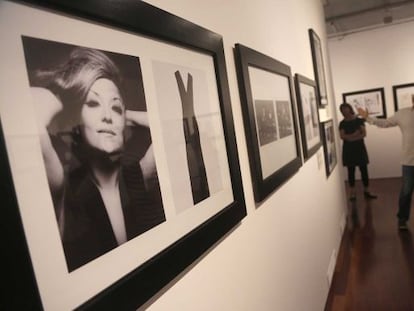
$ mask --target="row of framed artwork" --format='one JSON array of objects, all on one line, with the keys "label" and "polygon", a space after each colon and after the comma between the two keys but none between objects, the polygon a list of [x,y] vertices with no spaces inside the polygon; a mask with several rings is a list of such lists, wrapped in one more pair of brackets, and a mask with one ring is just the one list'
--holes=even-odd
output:
[{"label": "row of framed artwork", "polygon": [[[376,88],[372,89],[362,90],[343,93],[342,96],[343,102],[349,103],[355,109],[360,108],[367,109],[370,116],[381,118],[386,118],[387,116],[384,88]],[[408,107],[412,107],[414,100],[414,83],[406,83],[392,86],[394,105],[395,111]]]},{"label": "row of framed artwork", "polygon": [[[290,67],[279,61],[238,43],[235,47],[235,55],[240,94],[246,135],[255,201],[260,202],[298,171],[302,163],[301,151],[306,162],[321,146],[323,141],[325,154],[326,172],[328,177],[336,164],[336,155],[332,121],[320,123],[318,109],[321,105],[318,96],[317,84],[312,80],[300,74],[295,74],[293,87]],[[296,89],[296,97],[300,127],[296,121],[296,111],[294,93]],[[309,30],[312,40],[313,30]]]},{"label": "row of framed artwork", "polygon": [[[0,80],[0,145],[1,199],[4,214],[0,228],[6,252],[3,256],[2,275],[7,286],[2,292],[8,299],[1,299],[5,309],[43,309],[47,310],[100,309],[132,310],[142,305],[184,270],[237,225],[246,214],[234,128],[222,36],[146,3],[133,1],[104,1],[28,0],[24,1],[4,1],[0,13],[0,33],[3,43]],[[324,144],[328,176],[336,162],[332,121],[319,123],[318,108],[327,104],[324,67],[320,41],[313,29],[309,31],[317,83],[297,73],[295,79],[303,151],[301,151],[291,73],[289,66],[240,44],[234,47],[255,198],[258,203],[297,172],[302,163],[301,152],[307,160]],[[102,199],[97,181],[88,173],[109,159],[104,170],[119,173],[118,203]],[[125,216],[116,224],[109,214],[112,206],[119,204]],[[83,83],[92,77],[97,66],[101,75],[89,84],[90,91],[82,97]],[[86,133],[89,126],[96,129],[98,140],[106,142],[103,148]],[[141,223],[139,232],[130,228],[135,216]],[[56,177],[65,187],[56,192]],[[127,202],[136,202],[138,211],[132,211]],[[142,191],[149,183],[153,187],[150,194]],[[94,237],[91,233],[95,227],[103,231]],[[148,208],[147,201],[157,211],[156,215]],[[78,112],[73,104],[84,102]],[[120,115],[127,119],[129,124],[122,123]],[[43,118],[53,112],[57,117]],[[46,155],[53,154],[53,164]],[[151,179],[145,180],[149,168]]]}]

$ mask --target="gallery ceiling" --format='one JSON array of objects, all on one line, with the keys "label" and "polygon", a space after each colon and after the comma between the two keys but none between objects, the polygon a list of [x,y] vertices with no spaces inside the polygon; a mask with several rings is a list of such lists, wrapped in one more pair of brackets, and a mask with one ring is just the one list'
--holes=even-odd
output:
[{"label": "gallery ceiling", "polygon": [[324,8],[327,31],[328,37],[333,37],[342,36],[361,31],[410,21],[414,21],[414,0],[322,0]]}]

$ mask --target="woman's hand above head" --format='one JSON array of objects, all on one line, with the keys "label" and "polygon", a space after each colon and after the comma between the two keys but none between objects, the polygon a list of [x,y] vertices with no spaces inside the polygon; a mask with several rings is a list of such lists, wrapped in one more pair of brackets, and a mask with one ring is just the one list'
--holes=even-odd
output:
[{"label": "woman's hand above head", "polygon": [[151,182],[153,179],[156,173],[156,167],[155,158],[153,152],[153,148],[152,143],[148,148],[145,154],[141,159],[139,162],[143,175],[145,184],[146,184],[147,189],[151,186]]},{"label": "woman's hand above head", "polygon": [[35,87],[31,87],[31,92],[34,103],[36,116],[38,121],[41,128],[46,130],[47,127],[50,123],[53,118],[61,111],[63,107],[61,102],[56,95],[55,95],[49,90],[45,88]]},{"label": "woman's hand above head", "polygon": [[147,127],[149,127],[149,123],[147,115],[147,112],[143,111],[140,111],[126,110],[126,117],[127,125],[133,125],[131,126],[139,125]]},{"label": "woman's hand above head", "polygon": [[[147,189],[151,187],[151,183],[156,173],[156,167],[152,144],[151,144],[146,151],[145,155],[139,160],[139,164],[141,168],[143,175],[145,184]],[[146,127],[149,127],[149,122],[147,112],[143,111],[126,110],[125,114],[126,116],[127,125],[134,126],[138,125]]]},{"label": "woman's hand above head", "polygon": [[31,88],[31,91],[35,107],[35,111],[38,121],[40,146],[44,160],[47,177],[55,205],[57,208],[57,212],[59,225],[60,229],[62,224],[61,222],[63,190],[64,186],[64,172],[62,164],[52,144],[47,128],[54,116],[62,110],[62,104],[58,98],[50,91],[44,88]]}]

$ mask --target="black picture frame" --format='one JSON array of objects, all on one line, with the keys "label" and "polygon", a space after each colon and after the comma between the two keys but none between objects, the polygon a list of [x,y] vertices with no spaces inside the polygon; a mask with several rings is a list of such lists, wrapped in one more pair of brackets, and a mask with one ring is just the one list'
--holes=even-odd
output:
[{"label": "black picture frame", "polygon": [[349,103],[353,108],[356,114],[358,108],[368,109],[369,116],[374,117],[381,118],[385,118],[387,117],[385,97],[384,88],[373,88],[371,89],[361,90],[343,93],[342,98],[344,103]]},{"label": "black picture frame", "polygon": [[314,73],[318,94],[319,102],[321,107],[327,106],[328,102],[327,92],[326,79],[325,66],[323,53],[321,40],[317,33],[312,29],[308,29],[312,58]]},{"label": "black picture frame", "polygon": [[311,157],[318,151],[322,144],[322,140],[320,130],[320,121],[319,116],[316,83],[312,80],[300,74],[295,74],[295,86],[301,135],[302,148],[305,161]]},{"label": "black picture frame", "polygon": [[[144,2],[127,0],[117,1],[72,1],[62,0],[44,1],[29,0],[25,1],[11,1],[31,9],[38,9],[53,13],[58,17],[71,18],[92,24],[103,25],[135,35],[142,36],[213,57],[223,133],[228,160],[228,167],[231,183],[233,201],[222,207],[220,211],[201,223],[157,254],[136,267],[128,273],[100,291],[92,294],[86,301],[81,301],[74,308],[82,310],[136,310],[198,259],[236,226],[246,214],[233,122],[222,37],[220,35]],[[7,134],[0,122],[0,159],[1,185],[0,200],[2,201],[3,213],[0,230],[4,240],[3,244],[4,250],[2,270],[3,282],[0,309],[19,310],[44,310],[42,294],[38,286],[36,273],[33,267],[29,244],[19,209],[18,194],[15,187],[13,172],[10,161],[10,153],[7,147]]]},{"label": "black picture frame", "polygon": [[326,173],[327,179],[331,174],[336,166],[338,161],[337,158],[337,154],[335,138],[335,130],[333,120],[328,120],[321,123],[321,128],[324,150],[324,156]]},{"label": "black picture frame", "polygon": [[[299,144],[298,125],[297,127],[295,105],[290,67],[283,63],[248,47],[241,44],[236,44],[234,49],[241,103],[242,107],[244,124],[249,156],[249,161],[252,179],[255,201],[260,202],[297,172],[302,164]],[[273,147],[267,150],[266,155],[273,164],[278,158],[282,158],[282,152],[289,152],[277,143],[282,141],[281,137],[280,126],[282,122],[276,125],[276,120],[279,119],[277,111],[278,99],[273,94],[260,99],[260,94],[256,99],[253,93],[254,83],[250,70],[256,70],[267,75],[272,79],[276,78],[282,81],[283,87],[279,90],[278,85],[274,84],[269,85],[266,89],[277,94],[285,94],[280,96],[288,104],[291,115],[289,122],[291,132],[288,137],[291,143],[291,155],[278,167],[270,168],[267,173],[264,168],[265,153],[261,153],[267,145]],[[262,104],[270,107],[268,114],[274,114],[269,119],[267,129],[267,137],[272,136],[264,142],[262,141],[260,131],[265,132],[258,123],[258,114],[255,107]]]},{"label": "black picture frame", "polygon": [[393,89],[393,94],[394,106],[396,112],[400,109],[408,107],[412,107],[412,106],[414,102],[414,83],[408,83],[404,84],[395,85],[391,88]]}]

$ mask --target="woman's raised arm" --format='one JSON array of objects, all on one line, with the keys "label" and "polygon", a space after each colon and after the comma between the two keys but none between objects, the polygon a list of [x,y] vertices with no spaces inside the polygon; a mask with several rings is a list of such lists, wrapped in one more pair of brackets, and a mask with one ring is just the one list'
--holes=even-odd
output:
[{"label": "woman's raised arm", "polygon": [[[63,196],[64,178],[64,174],[63,167],[53,146],[47,130],[47,128],[54,116],[62,110],[62,104],[58,98],[50,91],[48,89],[33,87],[31,91],[35,106],[35,112],[37,117],[39,130],[39,134],[41,149],[45,164],[45,167],[49,185],[55,204],[62,201]],[[60,219],[61,209],[57,210],[58,220]]]},{"label": "woman's raised arm", "polygon": [[139,125],[147,127],[149,127],[149,123],[147,115],[147,112],[143,111],[138,111],[126,110],[126,120],[128,125]]},{"label": "woman's raised arm", "polygon": [[[152,144],[151,144],[146,151],[145,155],[140,159],[139,164],[141,168],[143,175],[145,184],[148,190],[151,186],[151,182],[155,175],[156,171],[156,167]],[[141,111],[136,111],[126,110],[126,116],[127,124],[132,126],[137,125],[146,126],[144,127],[149,127],[149,123],[147,115],[147,112]]]}]

